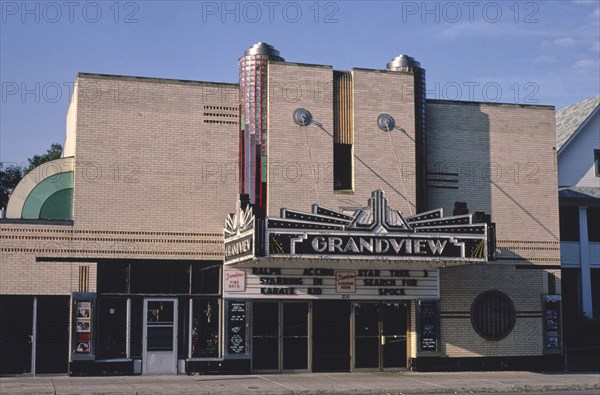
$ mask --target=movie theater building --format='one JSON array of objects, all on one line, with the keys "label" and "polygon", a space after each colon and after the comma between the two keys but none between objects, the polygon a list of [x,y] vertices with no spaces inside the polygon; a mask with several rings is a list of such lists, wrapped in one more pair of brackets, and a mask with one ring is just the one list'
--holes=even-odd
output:
[{"label": "movie theater building", "polygon": [[14,190],[1,225],[0,304],[2,311],[1,373],[156,374],[236,372],[487,369],[546,369],[562,367],[560,264],[554,106],[426,100],[425,71],[414,58],[400,54],[381,69],[334,70],[331,66],[286,62],[272,46],[258,42],[239,59],[239,85],[80,73],[67,115],[67,130],[63,157],[31,171]]}]

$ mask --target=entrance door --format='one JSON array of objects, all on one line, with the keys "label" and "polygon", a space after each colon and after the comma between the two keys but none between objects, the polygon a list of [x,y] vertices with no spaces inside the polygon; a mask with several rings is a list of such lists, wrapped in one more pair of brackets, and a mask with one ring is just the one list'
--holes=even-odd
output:
[{"label": "entrance door", "polygon": [[407,368],[407,312],[406,304],[398,302],[383,302],[380,309],[381,315],[381,333],[382,339],[380,343],[382,344],[382,369]]},{"label": "entrance door", "polygon": [[354,304],[354,368],[359,369],[368,369],[379,370],[380,366],[380,305],[377,303],[366,303],[358,302]]},{"label": "entrance door", "polygon": [[270,301],[254,301],[252,309],[252,370],[258,370],[279,371],[279,366],[279,303]]},{"label": "entrance door", "polygon": [[317,372],[321,371],[350,371],[350,303],[346,301],[332,301],[322,300],[313,302],[313,371]]},{"label": "entrance door", "polygon": [[33,297],[29,296],[12,296],[0,295],[0,374],[23,374],[32,372],[32,354],[33,334],[32,330],[33,324]]},{"label": "entrance door", "polygon": [[177,300],[173,298],[163,299],[154,298],[144,299],[144,324],[143,347],[143,374],[177,374]]},{"label": "entrance door", "polygon": [[287,371],[300,371],[308,369],[308,322],[309,304],[306,302],[282,302],[282,370]]},{"label": "entrance door", "polygon": [[253,371],[268,371],[272,372],[291,371],[307,371],[309,358],[308,351],[309,344],[308,339],[308,328],[309,302],[288,302],[254,301],[253,305],[252,318],[252,367]]},{"label": "entrance door", "polygon": [[406,304],[399,302],[367,303],[357,302],[354,305],[354,369],[362,369],[377,370],[406,368],[407,354],[407,313]]},{"label": "entrance door", "polygon": [[37,296],[36,345],[36,374],[61,373],[67,373],[68,368],[69,332],[68,328],[69,318],[69,310],[70,296]]}]

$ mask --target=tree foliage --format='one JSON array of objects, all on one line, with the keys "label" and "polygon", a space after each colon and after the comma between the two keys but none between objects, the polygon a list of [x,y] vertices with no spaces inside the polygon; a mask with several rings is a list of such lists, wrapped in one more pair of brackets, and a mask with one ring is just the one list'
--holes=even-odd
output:
[{"label": "tree foliage", "polygon": [[8,206],[7,205],[10,195],[23,177],[30,171],[44,163],[60,158],[62,153],[62,145],[54,143],[50,147],[45,154],[37,155],[27,159],[27,165],[22,168],[19,166],[13,164],[7,165],[0,162],[0,208]]},{"label": "tree foliage", "polygon": [[62,153],[62,145],[56,143],[52,144],[45,154],[38,155],[34,155],[34,156],[28,159],[28,164],[24,171],[23,175],[27,174],[30,171],[44,163],[60,158]]},{"label": "tree foliage", "polygon": [[10,195],[21,179],[22,179],[23,173],[20,167],[15,165],[4,166],[4,164],[0,162],[0,207],[6,207]]}]

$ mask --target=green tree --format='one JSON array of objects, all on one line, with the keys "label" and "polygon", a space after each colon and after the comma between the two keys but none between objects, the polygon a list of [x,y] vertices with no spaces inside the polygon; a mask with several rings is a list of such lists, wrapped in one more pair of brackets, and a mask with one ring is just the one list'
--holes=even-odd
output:
[{"label": "green tree", "polygon": [[44,163],[60,158],[62,153],[62,148],[63,148],[61,144],[53,143],[50,148],[45,154],[39,155],[35,155],[31,158],[28,159],[28,166],[24,170],[24,175],[35,168]]},{"label": "green tree", "polygon": [[38,166],[44,163],[60,158],[62,153],[62,145],[54,143],[50,147],[45,154],[37,155],[37,154],[27,160],[27,165],[23,169],[16,165],[6,165],[0,162],[0,208],[8,206],[7,205],[10,195],[24,175]]},{"label": "green tree", "polygon": [[6,207],[10,195],[19,182],[22,178],[23,174],[21,168],[15,165],[4,166],[4,164],[0,162],[0,208]]}]

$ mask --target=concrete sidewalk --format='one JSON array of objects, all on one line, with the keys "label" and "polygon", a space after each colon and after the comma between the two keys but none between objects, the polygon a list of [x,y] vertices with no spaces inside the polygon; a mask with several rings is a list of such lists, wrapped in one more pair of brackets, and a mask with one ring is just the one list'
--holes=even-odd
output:
[{"label": "concrete sidewalk", "polygon": [[331,373],[219,376],[144,376],[76,377],[59,376],[47,377],[20,377],[0,378],[0,394],[7,394],[266,394],[395,394],[399,393],[416,394],[488,392],[493,393],[590,390],[597,389],[600,393],[600,373],[549,374],[525,372],[468,372],[434,373],[397,372],[371,373],[361,372],[359,373]]}]

